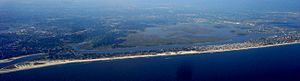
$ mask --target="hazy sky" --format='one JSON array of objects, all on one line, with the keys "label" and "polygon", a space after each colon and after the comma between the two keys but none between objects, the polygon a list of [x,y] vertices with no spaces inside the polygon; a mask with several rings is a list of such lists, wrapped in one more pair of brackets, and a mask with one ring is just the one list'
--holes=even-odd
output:
[{"label": "hazy sky", "polygon": [[29,5],[50,6],[64,6],[75,5],[85,7],[92,6],[96,6],[100,8],[103,7],[121,7],[119,8],[126,7],[152,7],[164,5],[186,6],[197,6],[194,8],[213,9],[241,9],[273,9],[290,10],[288,9],[300,10],[300,0],[0,0],[0,7],[4,5],[8,6],[14,4],[18,6],[19,5]]}]

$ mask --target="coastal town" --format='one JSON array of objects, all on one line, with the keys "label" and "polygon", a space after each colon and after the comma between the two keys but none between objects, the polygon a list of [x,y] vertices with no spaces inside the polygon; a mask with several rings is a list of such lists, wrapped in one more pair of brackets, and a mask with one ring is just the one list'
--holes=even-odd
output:
[{"label": "coastal town", "polygon": [[[237,11],[227,11],[193,10],[185,10],[180,8],[190,9],[186,6],[178,7],[174,6],[160,5],[164,7],[152,6],[154,7],[129,8],[125,7],[116,9],[109,8],[101,10],[88,10],[91,14],[67,9],[62,12],[57,12],[55,8],[50,8],[46,11],[39,11],[40,7],[32,8],[32,12],[25,9],[19,13],[19,9],[15,9],[9,10],[5,8],[0,8],[0,42],[0,73],[16,71],[68,63],[79,62],[86,62],[102,60],[108,60],[134,58],[147,57],[192,54],[204,54],[218,52],[247,49],[265,47],[280,45],[299,43],[300,35],[299,23],[300,19],[300,12],[294,11],[278,11],[274,12],[266,11],[253,11],[249,10]],[[22,5],[25,7],[32,7],[28,5]],[[33,13],[34,9],[39,12]],[[81,6],[74,6],[74,8]],[[15,13],[10,14],[6,12]]]},{"label": "coastal town", "polygon": [[[23,70],[37,68],[55,65],[70,63],[83,62],[88,62],[106,60],[115,60],[120,59],[139,58],[147,57],[166,56],[178,55],[197,54],[206,54],[218,52],[222,52],[238,50],[244,50],[248,49],[261,48],[275,46],[291,44],[299,44],[300,42],[300,34],[291,34],[287,35],[275,36],[271,37],[252,40],[241,43],[228,44],[220,45],[199,46],[195,46],[186,48],[178,48],[168,49],[154,50],[135,52],[129,52],[121,53],[112,54],[114,53],[106,54],[92,53],[84,54],[84,53],[66,57],[66,56],[46,57],[41,58],[16,64],[1,68],[0,73],[5,73]],[[64,58],[59,58],[62,57]]]}]

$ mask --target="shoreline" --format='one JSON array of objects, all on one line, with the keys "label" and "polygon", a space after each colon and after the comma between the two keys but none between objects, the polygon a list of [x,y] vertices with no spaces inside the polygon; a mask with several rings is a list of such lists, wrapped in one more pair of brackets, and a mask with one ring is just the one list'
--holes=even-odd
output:
[{"label": "shoreline", "polygon": [[41,61],[33,62],[34,63],[44,63],[46,64],[36,65],[22,67],[18,67],[17,69],[8,70],[2,69],[0,69],[0,74],[2,74],[14,72],[25,70],[40,68],[51,66],[66,64],[74,63],[89,62],[101,61],[114,60],[129,59],[138,58],[155,57],[167,56],[184,55],[194,55],[199,54],[214,53],[225,52],[232,51],[247,50],[251,49],[264,48],[278,46],[289,45],[296,44],[300,44],[300,42],[293,42],[289,43],[286,43],[270,45],[265,45],[254,47],[250,47],[234,49],[221,50],[217,50],[201,51],[188,51],[170,52],[160,53],[153,55],[140,55],[128,56],[114,57],[102,58],[94,59],[76,60],[60,60],[48,61],[50,60],[45,61]]},{"label": "shoreline", "polygon": [[6,59],[0,60],[0,64],[3,63],[7,63],[11,62],[15,60],[24,58],[29,57],[41,55],[45,54],[43,53],[39,53],[35,54],[27,55],[16,57]]},{"label": "shoreline", "polygon": [[247,50],[251,49],[264,48],[278,46],[289,45],[296,44],[300,44],[300,42],[293,42],[289,43],[276,44],[270,45],[265,45],[253,47],[238,48],[234,49],[217,50],[199,51],[186,51],[170,52],[160,53],[153,55],[141,55],[127,56],[113,57],[103,58],[93,59],[75,60],[56,60],[52,61],[46,60],[48,61],[43,61],[29,62],[32,63],[43,63],[45,64],[37,65],[27,66],[23,67],[19,67],[16,69],[9,70],[1,69],[0,70],[0,74],[2,74],[14,72],[25,70],[35,69],[40,68],[51,66],[66,64],[74,63],[91,62],[100,61],[117,60],[127,59],[140,58],[155,57],[168,56],[185,55],[194,55],[199,54],[214,53],[225,52],[232,51]]}]

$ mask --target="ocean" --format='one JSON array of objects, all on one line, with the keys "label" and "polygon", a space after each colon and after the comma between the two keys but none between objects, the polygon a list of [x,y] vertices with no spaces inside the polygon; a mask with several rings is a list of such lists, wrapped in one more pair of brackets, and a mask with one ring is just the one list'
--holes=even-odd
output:
[{"label": "ocean", "polygon": [[106,61],[102,61],[81,63],[76,63],[60,65],[28,70],[4,74],[0,74],[0,80],[3,81],[300,81],[300,56],[299,52],[300,44],[293,44],[295,45],[276,46],[272,47],[226,52],[218,53],[214,53],[194,55],[180,55],[176,56],[156,57],[141,58],[127,59]]}]

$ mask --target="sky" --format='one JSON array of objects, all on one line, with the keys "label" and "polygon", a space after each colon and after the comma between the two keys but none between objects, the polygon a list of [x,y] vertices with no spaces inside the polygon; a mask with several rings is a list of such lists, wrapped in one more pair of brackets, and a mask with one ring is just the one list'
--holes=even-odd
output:
[{"label": "sky", "polygon": [[299,10],[300,12],[300,0],[0,0],[0,7],[5,5],[8,6],[13,5],[17,6],[24,5],[28,5],[49,6],[64,6],[75,5],[81,7],[95,7],[93,8],[99,7],[97,8],[112,7],[120,8],[129,7],[141,7],[139,8],[148,7],[155,7],[165,5],[171,5],[180,7],[183,6],[192,6],[195,8],[203,9],[220,10],[226,10],[231,9],[236,10],[240,9],[240,10],[244,9],[257,10]]}]

